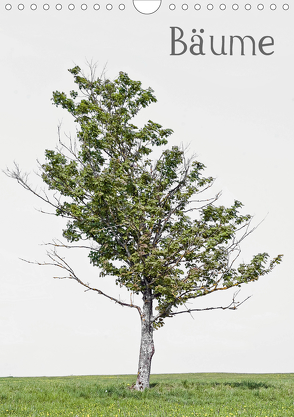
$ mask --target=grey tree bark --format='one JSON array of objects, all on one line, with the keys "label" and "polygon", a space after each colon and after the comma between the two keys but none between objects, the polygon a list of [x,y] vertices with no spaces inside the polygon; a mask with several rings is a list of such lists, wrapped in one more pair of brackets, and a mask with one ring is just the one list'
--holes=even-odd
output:
[{"label": "grey tree bark", "polygon": [[152,294],[145,294],[143,298],[144,303],[141,318],[141,340],[139,361],[137,379],[134,389],[142,391],[146,388],[149,388],[149,384],[151,368],[151,362],[155,351],[153,337],[153,326],[152,319],[153,315],[152,298]]}]

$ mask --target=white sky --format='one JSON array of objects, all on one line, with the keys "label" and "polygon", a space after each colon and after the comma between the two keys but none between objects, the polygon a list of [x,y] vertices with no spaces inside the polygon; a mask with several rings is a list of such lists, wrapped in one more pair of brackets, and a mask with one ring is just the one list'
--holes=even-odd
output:
[{"label": "white sky", "polygon": [[[195,313],[193,321],[187,314],[166,320],[166,325],[155,333],[156,350],[152,367],[152,373],[195,372],[294,372],[293,354],[294,342],[293,330],[294,292],[292,260],[293,256],[293,209],[294,93],[293,4],[288,11],[282,10],[280,2],[276,11],[269,11],[270,1],[264,2],[265,11],[244,11],[245,1],[238,2],[240,9],[234,12],[229,1],[226,11],[216,10],[206,11],[207,2],[200,2],[202,9],[197,13],[193,8],[194,2],[187,0],[188,11],[181,10],[179,2],[175,11],[168,10],[169,2],[164,0],[159,10],[152,15],[143,15],[136,11],[130,0],[125,0],[125,10],[120,12],[115,1],[112,11],[105,10],[106,0],[95,1],[101,5],[100,11],[93,11],[93,1],[88,1],[88,11],[80,11],[80,2],[71,1],[77,6],[73,12],[66,9],[69,2],[62,2],[63,10],[55,11],[56,2],[46,1],[51,7],[49,11],[42,11],[40,1],[36,11],[29,10],[31,2],[24,0],[25,10],[17,10],[18,2],[13,0],[10,12],[0,7],[1,118],[1,142],[0,167],[4,169],[17,161],[24,170],[33,172],[37,168],[36,159],[42,160],[46,148],[53,149],[57,141],[57,125],[62,119],[64,131],[69,132],[72,125],[65,113],[51,105],[52,90],[70,91],[73,77],[66,70],[77,64],[85,68],[86,60],[97,61],[101,71],[106,63],[109,77],[115,77],[121,70],[155,90],[158,102],[142,113],[142,121],[150,119],[174,130],[171,143],[190,143],[190,148],[207,167],[207,174],[217,177],[216,189],[223,189],[224,201],[240,200],[245,204],[245,211],[256,216],[256,224],[267,216],[256,232],[245,242],[243,255],[245,262],[255,253],[267,251],[273,256],[283,252],[285,260],[270,275],[242,288],[240,299],[253,295],[239,310]],[[19,258],[44,261],[46,248],[39,245],[61,236],[62,220],[40,214],[36,209],[47,207],[2,173],[0,177],[1,185],[0,365],[0,376],[14,376],[136,373],[139,353],[140,321],[136,311],[115,305],[95,294],[87,293],[75,282],[52,279],[57,270],[23,263]],[[250,35],[258,39],[267,34],[275,38],[274,54],[270,56],[194,56],[190,55],[170,56],[170,26],[180,26],[190,38],[192,28],[205,29],[205,43],[209,36]],[[99,286],[98,272],[89,266],[84,253],[75,252],[71,259],[82,278]],[[194,307],[226,304],[231,300],[232,292],[225,292],[196,302]],[[118,287],[112,286],[111,279],[102,281],[100,285],[118,295]],[[32,174],[31,182],[37,181]]]}]

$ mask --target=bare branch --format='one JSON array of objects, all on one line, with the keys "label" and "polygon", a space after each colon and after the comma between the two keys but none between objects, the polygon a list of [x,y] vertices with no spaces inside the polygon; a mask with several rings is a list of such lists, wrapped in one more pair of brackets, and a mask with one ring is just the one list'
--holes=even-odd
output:
[{"label": "bare branch", "polygon": [[142,315],[141,308],[133,303],[127,303],[120,300],[111,296],[96,288],[92,287],[87,283],[81,280],[75,273],[71,266],[57,253],[55,247],[52,251],[48,252],[47,251],[47,255],[52,262],[45,262],[29,261],[24,259],[20,259],[25,262],[42,266],[54,266],[66,271],[70,275],[62,276],[57,276],[53,278],[58,279],[73,279],[87,289],[84,291],[94,291],[101,295],[122,306],[125,306],[137,309],[141,317]]},{"label": "bare branch", "polygon": [[177,312],[172,313],[169,315],[173,316],[179,314],[186,313],[190,313],[196,311],[197,311],[217,310],[218,309],[225,310],[229,309],[230,310],[235,310],[239,307],[250,298],[252,297],[250,296],[249,296],[240,302],[235,300],[240,290],[236,292],[235,292],[233,296],[233,298],[230,304],[226,306],[223,306],[213,307],[189,309]]},{"label": "bare branch", "polygon": [[22,173],[17,163],[15,161],[14,164],[15,169],[11,170],[7,168],[6,171],[3,171],[7,176],[11,178],[16,179],[19,184],[25,189],[31,192],[45,202],[49,204],[55,208],[58,208],[58,205],[53,204],[49,199],[49,198],[44,190],[42,190],[44,194],[45,195],[42,195],[30,186],[28,182],[28,178],[29,174],[27,173]]}]

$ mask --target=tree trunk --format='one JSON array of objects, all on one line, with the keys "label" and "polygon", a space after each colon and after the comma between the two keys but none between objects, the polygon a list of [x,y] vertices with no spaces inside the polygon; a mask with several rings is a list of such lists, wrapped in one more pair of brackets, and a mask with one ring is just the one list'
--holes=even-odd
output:
[{"label": "tree trunk", "polygon": [[152,303],[152,299],[151,294],[143,297],[144,302],[142,315],[141,320],[141,340],[139,361],[137,379],[136,384],[134,388],[137,390],[142,391],[146,388],[149,388],[149,383],[151,367],[151,362],[153,355],[155,351],[154,346],[153,335],[152,312],[153,314]]}]

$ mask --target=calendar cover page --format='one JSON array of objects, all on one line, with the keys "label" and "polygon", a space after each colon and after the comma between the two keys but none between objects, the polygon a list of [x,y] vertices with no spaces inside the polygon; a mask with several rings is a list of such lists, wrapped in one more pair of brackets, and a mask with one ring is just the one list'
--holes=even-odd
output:
[{"label": "calendar cover page", "polygon": [[148,387],[149,375],[166,374],[225,373],[244,374],[284,374],[294,372],[293,353],[293,247],[294,35],[292,2],[280,0],[179,1],[171,0],[6,0],[0,4],[1,86],[1,195],[0,376],[133,375],[134,390]]}]

